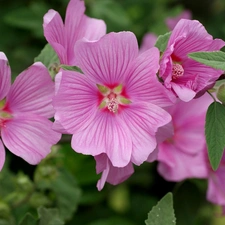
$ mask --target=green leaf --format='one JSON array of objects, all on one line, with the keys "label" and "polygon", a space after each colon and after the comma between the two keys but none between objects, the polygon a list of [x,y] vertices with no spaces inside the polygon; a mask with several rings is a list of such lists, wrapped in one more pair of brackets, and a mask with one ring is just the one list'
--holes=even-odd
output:
[{"label": "green leaf", "polygon": [[19,224],[20,225],[37,225],[38,220],[33,217],[30,213],[27,213]]},{"label": "green leaf", "polygon": [[145,221],[146,225],[175,225],[176,218],[175,218],[173,206],[172,193],[168,193],[159,201],[157,205],[152,208],[148,215],[148,219]]},{"label": "green leaf", "polygon": [[45,208],[42,207],[38,209],[38,213],[40,220],[39,225],[63,225],[65,224],[61,219],[59,216],[59,214],[58,209],[56,209],[52,208],[54,209],[47,208],[49,209]]},{"label": "green leaf", "polygon": [[59,66],[58,68],[59,63],[59,59],[56,53],[52,47],[51,48],[50,44],[46,44],[44,48],[42,50],[40,54],[36,57],[35,56],[34,62],[41,62],[47,67],[49,71],[51,76],[54,77],[54,75],[58,72]]},{"label": "green leaf", "polygon": [[205,132],[206,139],[210,164],[215,171],[218,167],[220,163],[223,153],[225,145],[225,108],[221,103],[217,102],[213,102],[209,107],[207,111],[206,117]]},{"label": "green leaf", "polygon": [[225,53],[221,51],[214,51],[210,52],[198,52],[190,53],[189,52],[188,57],[196,61],[204,64],[214,68],[217,69],[225,70]]},{"label": "green leaf", "polygon": [[156,47],[158,48],[160,52],[164,52],[167,46],[167,44],[171,34],[171,32],[169,32],[163,35],[160,35],[157,40],[155,46]]},{"label": "green leaf", "polygon": [[63,65],[64,64],[60,65],[61,68],[65,70],[75,71],[83,74],[82,70],[78,67],[77,66],[73,66]]}]

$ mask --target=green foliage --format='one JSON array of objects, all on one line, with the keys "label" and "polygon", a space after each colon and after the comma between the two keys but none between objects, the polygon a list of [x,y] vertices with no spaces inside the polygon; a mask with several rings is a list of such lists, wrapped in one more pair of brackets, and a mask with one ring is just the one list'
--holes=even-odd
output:
[{"label": "green foliage", "polygon": [[225,143],[225,108],[221,103],[217,102],[213,102],[209,107],[207,111],[206,117],[205,132],[208,151],[209,158],[211,166],[215,170],[217,169],[219,165],[224,151]]},{"label": "green foliage", "polygon": [[221,51],[215,51],[211,52],[198,52],[190,53],[189,52],[188,57],[196,61],[204,64],[214,68],[216,69],[225,70],[225,53]]},{"label": "green foliage", "polygon": [[155,46],[156,47],[158,48],[160,52],[164,52],[167,46],[167,44],[171,34],[171,32],[169,32],[163,35],[160,35],[157,40]]},{"label": "green foliage", "polygon": [[176,223],[176,219],[174,213],[173,204],[172,193],[168,193],[159,201],[157,205],[152,208],[148,215],[148,219],[145,221],[146,225],[175,225]]}]

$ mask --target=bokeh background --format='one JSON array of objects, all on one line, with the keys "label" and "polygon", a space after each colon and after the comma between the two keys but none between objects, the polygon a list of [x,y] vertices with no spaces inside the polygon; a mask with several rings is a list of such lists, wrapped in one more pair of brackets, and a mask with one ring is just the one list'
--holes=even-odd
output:
[{"label": "bokeh background", "polygon": [[[225,225],[225,220],[221,213],[221,208],[206,201],[206,192],[207,184],[206,180],[193,179],[178,183],[167,182],[157,174],[157,163],[145,163],[139,167],[135,167],[135,174],[121,185],[113,186],[107,183],[101,192],[97,191],[96,184],[100,176],[95,174],[95,160],[91,157],[75,153],[70,146],[70,136],[65,135],[58,145],[54,147],[52,153],[37,166],[32,166],[7,151],[7,160],[3,169],[0,173],[0,225],[17,225],[32,224],[32,218],[54,216],[55,220],[52,225],[60,224],[73,225],[139,225],[144,223],[151,208],[169,191],[173,193],[175,214],[177,218],[177,225]],[[144,35],[148,32],[152,32],[158,35],[163,34],[169,31],[165,23],[165,18],[175,16],[187,9],[191,11],[193,19],[199,20],[213,37],[225,39],[225,0],[219,0],[120,0],[85,0],[87,15],[105,20],[107,27],[107,32],[128,30],[135,33],[140,45]],[[43,35],[42,23],[44,14],[51,8],[56,10],[64,17],[68,0],[0,0],[0,50],[7,55],[14,79],[21,72],[33,63],[35,58],[47,43]],[[26,224],[24,218],[28,218]],[[51,208],[48,212],[44,210]]]}]

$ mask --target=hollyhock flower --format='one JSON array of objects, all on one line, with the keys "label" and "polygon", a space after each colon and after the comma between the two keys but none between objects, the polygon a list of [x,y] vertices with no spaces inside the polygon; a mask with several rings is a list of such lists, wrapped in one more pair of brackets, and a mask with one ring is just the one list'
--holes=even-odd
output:
[{"label": "hollyhock flower", "polygon": [[[208,107],[212,101],[212,97],[206,94],[201,97],[197,99],[194,99],[188,103],[180,101],[173,106],[167,108],[168,112],[172,115],[172,124],[174,129],[174,133],[171,136],[161,143],[158,144],[158,151],[159,149],[158,158],[159,163],[158,166],[158,171],[166,180],[173,181],[180,181],[187,178],[206,178],[208,175],[208,169],[205,163],[205,149],[206,143],[204,133],[205,116]],[[166,130],[164,135],[168,135],[168,131],[171,130]],[[163,132],[159,130],[161,133]]]},{"label": "hollyhock flower", "polygon": [[225,44],[224,40],[218,39],[213,39],[211,35],[209,35],[201,23],[197,22],[199,21],[191,20],[181,19],[177,24],[172,32],[170,37],[168,43],[167,47],[161,59],[160,64],[159,76],[163,81],[165,87],[170,90],[183,101],[189,101],[195,97],[199,97],[201,95],[215,84],[215,82],[223,72],[223,71],[215,69],[197,62],[187,57],[190,52],[207,51],[213,51],[220,50]]},{"label": "hollyhock flower", "polygon": [[155,43],[156,43],[157,37],[155,34],[151,33],[148,33],[144,35],[141,46],[140,47],[140,53],[142,53],[150,48],[154,47]]},{"label": "hollyhock flower", "polygon": [[114,167],[126,167],[130,162],[139,165],[145,161],[151,152],[155,149],[156,145],[155,133],[158,128],[168,123],[171,118],[169,114],[159,106],[172,105],[171,101],[168,97],[164,87],[159,83],[155,75],[158,69],[159,52],[157,48],[153,48],[139,55],[137,39],[132,32],[122,32],[118,33],[110,33],[102,37],[99,41],[93,42],[80,41],[76,44],[75,49],[77,56],[77,64],[85,74],[71,71],[62,71],[60,86],[53,102],[57,118],[64,128],[72,135],[72,148],[78,152],[95,156],[105,153]]},{"label": "hollyhock flower", "polygon": [[57,143],[60,139],[61,135],[51,129],[53,123],[46,119],[53,116],[54,112],[53,107],[51,104],[52,98],[54,94],[54,85],[47,70],[42,63],[35,63],[30,67],[19,75],[17,77],[11,86],[11,73],[7,58],[4,53],[0,52],[0,126],[1,130],[0,151],[0,169],[2,169],[5,159],[5,150],[4,145],[14,154],[22,158],[31,164],[36,164],[48,154],[52,145]]},{"label": "hollyhock flower", "polygon": [[165,22],[167,26],[170,29],[168,30],[173,30],[176,25],[179,21],[179,20],[184,19],[190,19],[192,18],[192,14],[190,10],[185,10],[183,11],[178,15],[175,17],[170,17],[166,18]]},{"label": "hollyhock flower", "polygon": [[46,39],[56,52],[59,57],[60,63],[70,65],[75,65],[75,58],[74,47],[76,42],[84,37],[90,40],[97,40],[106,33],[106,26],[103,20],[96,19],[90,18],[84,15],[85,9],[84,1],[78,0],[70,0],[70,1],[67,7],[64,25],[62,19],[57,11],[50,9],[44,16],[43,28],[44,30],[44,35]]}]

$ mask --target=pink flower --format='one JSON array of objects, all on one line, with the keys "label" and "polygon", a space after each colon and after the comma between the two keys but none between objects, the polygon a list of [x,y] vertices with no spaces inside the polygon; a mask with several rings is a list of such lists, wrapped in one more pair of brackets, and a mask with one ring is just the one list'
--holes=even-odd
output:
[{"label": "pink flower", "polygon": [[155,43],[156,43],[157,37],[155,34],[151,33],[148,33],[144,35],[141,46],[140,47],[140,53],[142,53],[150,48],[154,47]]},{"label": "pink flower", "polygon": [[[158,171],[166,180],[173,181],[180,181],[187,178],[207,178],[208,174],[208,168],[205,162],[205,153],[206,143],[204,133],[205,116],[208,107],[212,101],[212,97],[206,94],[201,97],[193,100],[187,103],[180,101],[175,105],[168,108],[168,112],[172,115],[172,124],[174,129],[174,133],[162,143],[158,144],[158,151],[159,149],[158,158],[159,163],[158,166]],[[168,135],[168,131],[171,131],[166,129],[164,136]]]},{"label": "pink flower", "polygon": [[79,41],[75,47],[78,65],[85,74],[63,70],[59,89],[53,102],[58,120],[69,133],[73,134],[72,141],[72,148],[78,152],[95,156],[105,153],[114,167],[126,167],[130,162],[139,165],[145,161],[156,146],[155,132],[160,127],[168,123],[172,117],[159,106],[171,105],[171,101],[168,97],[163,86],[157,81],[156,74],[158,68],[159,52],[157,48],[153,48],[139,55],[137,40],[133,33],[129,32],[122,32],[107,34],[98,41],[92,42]]},{"label": "pink flower", "polygon": [[11,74],[7,59],[4,53],[0,52],[0,126],[1,130],[0,151],[0,169],[2,169],[5,159],[5,150],[3,144],[14,154],[22,158],[31,164],[36,164],[48,154],[52,145],[57,143],[60,139],[61,135],[51,129],[52,123],[47,118],[53,117],[54,111],[51,104],[54,93],[54,84],[51,79],[47,69],[40,63],[35,63],[30,67],[19,75],[17,77],[13,84],[11,86]]},{"label": "pink flower", "polygon": [[190,19],[192,18],[192,14],[191,11],[187,10],[182,11],[179,15],[178,15],[175,17],[168,17],[165,22],[169,29],[169,30],[173,30],[176,25],[179,21],[179,20],[184,19]]},{"label": "pink flower", "polygon": [[54,10],[50,10],[45,14],[43,26],[44,30],[44,35],[48,42],[54,49],[59,57],[61,64],[75,65],[75,57],[74,48],[76,41],[85,37],[89,40],[97,40],[106,33],[106,26],[104,21],[87,17],[84,13],[85,10],[84,1],[78,0],[70,0],[69,5],[68,3],[65,19],[65,23],[64,25],[62,19],[59,14],[59,13]]},{"label": "pink flower", "polygon": [[96,168],[97,174],[101,173],[102,171],[102,175],[100,179],[97,184],[97,187],[99,191],[102,190],[105,184],[105,182],[107,182],[113,185],[117,185],[117,184],[121,183],[127,179],[133,174],[134,170],[133,165],[132,163],[128,163],[125,167],[114,167],[109,159],[106,154],[102,153],[102,154],[95,156],[96,164]]},{"label": "pink flower", "polygon": [[161,77],[166,88],[170,90],[183,101],[189,101],[195,97],[198,97],[204,93],[205,91],[213,86],[218,78],[223,72],[223,71],[215,69],[199,63],[189,58],[188,57],[188,53],[202,51],[213,51],[218,50],[224,46],[225,42],[220,39],[215,39],[213,40],[212,36],[208,34],[204,27],[198,21],[181,19],[177,24],[172,32],[168,42],[168,44],[160,62],[160,67],[159,76]]}]

